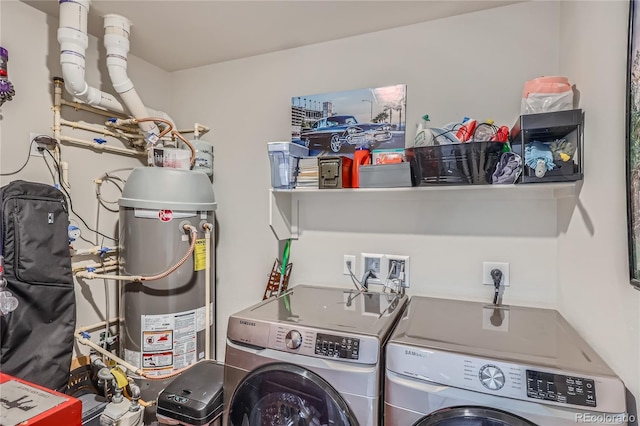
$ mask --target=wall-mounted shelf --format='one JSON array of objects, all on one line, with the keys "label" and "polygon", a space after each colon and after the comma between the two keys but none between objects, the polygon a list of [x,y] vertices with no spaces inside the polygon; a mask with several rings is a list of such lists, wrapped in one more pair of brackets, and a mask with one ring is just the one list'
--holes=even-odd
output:
[{"label": "wall-mounted shelf", "polygon": [[282,190],[270,189],[270,225],[277,239],[284,240],[289,238],[298,239],[300,230],[300,205],[306,200],[323,200],[328,202],[378,200],[389,202],[418,200],[443,201],[506,200],[514,201],[542,199],[549,200],[576,196],[580,182],[564,182],[560,183],[546,183],[503,185],[424,186],[408,188],[366,188],[332,189],[303,188],[288,190]]}]

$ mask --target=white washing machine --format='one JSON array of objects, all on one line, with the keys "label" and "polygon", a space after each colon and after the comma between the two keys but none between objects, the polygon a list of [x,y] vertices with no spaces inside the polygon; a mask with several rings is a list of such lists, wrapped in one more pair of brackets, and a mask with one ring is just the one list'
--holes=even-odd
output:
[{"label": "white washing machine", "polygon": [[480,303],[413,296],[387,344],[384,415],[385,426],[448,426],[455,425],[564,426],[578,423],[599,424],[627,424],[625,387],[617,376],[556,310],[512,306],[497,306]]},{"label": "white washing machine", "polygon": [[384,375],[383,346],[407,303],[406,295],[372,292],[362,293],[355,290],[298,285],[277,298],[269,299],[231,316],[228,325],[223,392],[225,401],[224,424],[237,426],[276,425],[307,425],[374,426],[380,424],[382,408],[382,382]]}]

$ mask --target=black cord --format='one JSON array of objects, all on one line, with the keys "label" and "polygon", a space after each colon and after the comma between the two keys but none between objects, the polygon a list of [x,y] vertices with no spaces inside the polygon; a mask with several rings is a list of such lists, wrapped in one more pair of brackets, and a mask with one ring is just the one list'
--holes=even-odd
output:
[{"label": "black cord", "polygon": [[22,171],[27,165],[31,157],[31,148],[37,137],[42,135],[37,135],[39,136],[34,137],[31,141],[28,148],[26,160],[25,161],[20,168],[15,171],[8,173],[0,173],[0,176],[7,176],[16,174]]},{"label": "black cord", "polygon": [[46,156],[45,157],[43,153],[43,157],[42,157],[49,171],[53,181],[55,185],[55,175],[48,162]]},{"label": "black cord", "polygon": [[50,152],[49,150],[45,149],[44,152],[48,154],[53,160],[56,167],[58,176],[59,184],[60,189],[63,191],[67,198],[69,203],[69,207],[71,211],[82,223],[88,230],[113,241],[118,241],[117,239],[106,235],[98,231],[91,228],[86,222],[73,208],[72,200],[70,195],[62,183],[61,168],[54,156]]}]

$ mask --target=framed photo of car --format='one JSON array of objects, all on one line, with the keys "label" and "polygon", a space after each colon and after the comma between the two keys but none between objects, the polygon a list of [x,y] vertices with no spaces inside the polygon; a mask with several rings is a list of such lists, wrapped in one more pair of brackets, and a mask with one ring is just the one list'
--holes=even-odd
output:
[{"label": "framed photo of car", "polygon": [[313,156],[330,155],[341,155],[351,157],[356,149],[396,149],[405,147],[406,113],[406,84],[373,88],[365,88],[346,91],[292,97],[291,102],[292,130],[292,142],[309,147],[309,154]]}]

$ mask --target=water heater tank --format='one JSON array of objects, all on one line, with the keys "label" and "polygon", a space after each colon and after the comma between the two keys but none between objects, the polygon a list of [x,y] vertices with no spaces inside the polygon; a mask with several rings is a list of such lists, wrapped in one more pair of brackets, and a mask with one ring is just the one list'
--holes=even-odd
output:
[{"label": "water heater tank", "polygon": [[[205,224],[213,224],[216,203],[212,185],[206,174],[187,170],[155,167],[143,167],[132,170],[119,201],[119,214],[120,274],[130,276],[151,276],[163,273],[179,262],[188,251],[192,237],[184,229],[185,223],[197,228],[197,238],[193,255],[175,271],[161,279],[136,282],[125,282],[122,289],[121,310],[121,356],[130,363],[144,370],[145,375],[161,377],[191,365],[205,357],[205,333],[209,333],[209,342],[213,346],[212,328],[214,315],[212,304],[206,306],[205,255],[206,251]],[[211,269],[210,283],[213,283],[214,259],[212,248],[209,253]],[[205,325],[206,309],[210,312],[210,323]],[[213,248],[215,236],[212,232],[210,241]],[[143,397],[146,386],[142,383]]]}]

